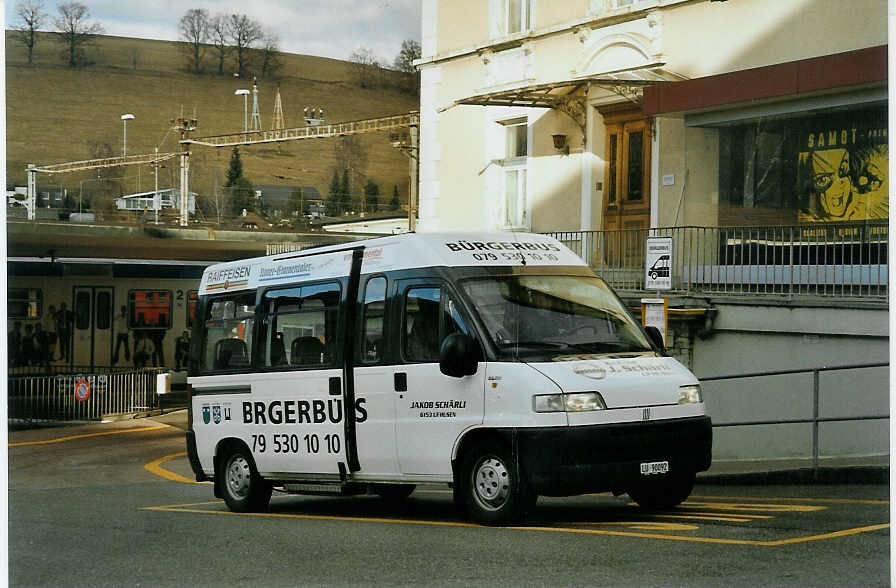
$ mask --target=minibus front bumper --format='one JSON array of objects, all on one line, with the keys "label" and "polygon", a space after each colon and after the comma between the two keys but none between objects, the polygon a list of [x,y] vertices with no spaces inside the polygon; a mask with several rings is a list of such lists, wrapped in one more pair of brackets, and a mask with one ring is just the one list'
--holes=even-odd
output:
[{"label": "minibus front bumper", "polygon": [[712,429],[710,417],[703,417],[645,422],[565,427],[524,428],[514,429],[511,437],[520,457],[527,479],[536,493],[550,496],[565,496],[590,492],[615,491],[623,492],[635,482],[643,478],[640,468],[642,463],[665,461],[669,463],[669,475],[680,473],[694,473],[707,470],[711,464],[712,441]]}]

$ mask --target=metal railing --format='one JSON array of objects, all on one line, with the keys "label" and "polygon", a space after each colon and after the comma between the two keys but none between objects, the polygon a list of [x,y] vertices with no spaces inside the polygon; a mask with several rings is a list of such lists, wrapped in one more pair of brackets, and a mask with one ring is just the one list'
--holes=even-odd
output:
[{"label": "metal railing", "polygon": [[159,398],[157,394],[157,375],[166,370],[150,368],[145,369],[97,373],[12,376],[8,378],[7,402],[8,406],[8,418],[29,421],[101,420],[104,416],[159,409]]},{"label": "metal railing", "polygon": [[645,245],[648,236],[671,237],[673,246],[671,272],[673,293],[704,295],[745,295],[845,297],[887,299],[888,261],[888,221],[884,219],[857,223],[849,223],[754,227],[705,227],[693,226],[597,231],[552,232],[547,233],[564,243],[587,262],[614,288],[624,291],[643,291],[645,279]]},{"label": "metal railing", "polygon": [[[889,419],[889,414],[873,414],[849,416],[837,416],[825,417],[821,416],[820,397],[820,372],[889,367],[889,362],[880,362],[833,366],[822,366],[814,368],[770,371],[706,377],[697,378],[703,383],[717,381],[811,373],[813,381],[812,386],[812,416],[800,418],[767,419],[720,422],[713,422],[713,428],[719,428],[766,425],[812,424],[812,467],[816,470],[819,466],[819,424],[829,422],[860,421]],[[886,390],[882,390],[881,394],[886,394]]]}]

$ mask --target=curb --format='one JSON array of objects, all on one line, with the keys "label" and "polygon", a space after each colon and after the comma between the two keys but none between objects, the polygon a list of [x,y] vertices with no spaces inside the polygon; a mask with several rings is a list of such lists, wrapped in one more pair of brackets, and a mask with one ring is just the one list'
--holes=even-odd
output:
[{"label": "curb", "polygon": [[821,485],[846,484],[889,484],[889,466],[851,466],[841,467],[799,468],[795,469],[745,473],[697,475],[697,484],[718,485],[806,485],[817,484]]}]

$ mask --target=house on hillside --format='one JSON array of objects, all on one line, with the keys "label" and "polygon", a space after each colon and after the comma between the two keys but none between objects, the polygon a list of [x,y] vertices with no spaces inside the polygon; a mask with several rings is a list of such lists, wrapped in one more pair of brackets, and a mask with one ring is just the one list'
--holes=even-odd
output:
[{"label": "house on hillside", "polygon": [[[180,191],[172,188],[168,188],[158,191],[158,201],[156,201],[156,192],[153,191],[143,192],[121,196],[115,200],[115,205],[117,210],[128,211],[149,211],[179,208]],[[197,194],[193,192],[189,192],[187,202],[187,208],[189,213],[194,215]]]}]

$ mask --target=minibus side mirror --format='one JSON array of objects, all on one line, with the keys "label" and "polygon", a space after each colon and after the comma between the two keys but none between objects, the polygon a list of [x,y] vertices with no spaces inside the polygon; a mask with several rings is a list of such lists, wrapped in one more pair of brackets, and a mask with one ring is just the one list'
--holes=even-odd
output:
[{"label": "minibus side mirror", "polygon": [[654,345],[659,352],[664,352],[665,348],[663,337],[661,333],[657,327],[650,325],[645,327],[645,331],[648,336],[650,340]]},{"label": "minibus side mirror", "polygon": [[458,378],[475,374],[478,368],[478,346],[474,339],[467,335],[460,333],[452,333],[445,338],[440,349],[440,371],[447,376]]}]

